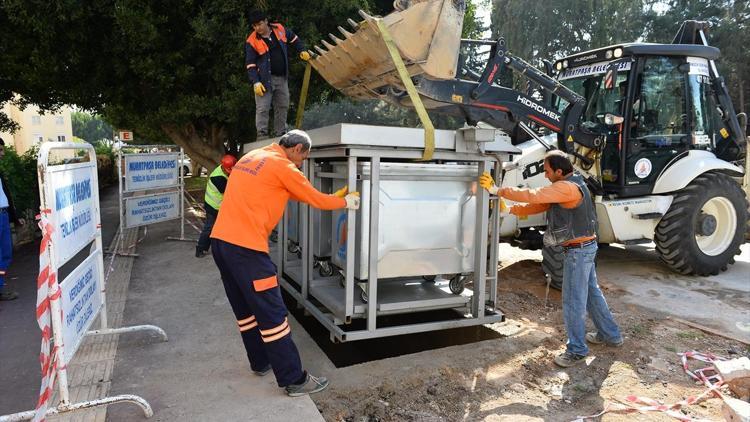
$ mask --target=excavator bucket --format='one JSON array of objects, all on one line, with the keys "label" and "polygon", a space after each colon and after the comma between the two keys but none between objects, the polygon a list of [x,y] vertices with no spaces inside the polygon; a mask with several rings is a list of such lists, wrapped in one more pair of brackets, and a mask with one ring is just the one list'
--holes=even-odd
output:
[{"label": "excavator bucket", "polygon": [[393,3],[396,10],[384,17],[371,16],[360,10],[363,20],[357,23],[349,18],[348,23],[353,28],[351,33],[339,25],[340,37],[328,34],[332,42],[322,41],[323,47],[315,46],[316,53],[310,61],[312,65],[327,82],[348,96],[360,99],[383,98],[388,89],[403,91],[405,87],[402,83],[378,25],[378,21],[382,20],[411,76],[423,75],[432,79],[455,79],[465,6],[463,0],[397,0]]}]

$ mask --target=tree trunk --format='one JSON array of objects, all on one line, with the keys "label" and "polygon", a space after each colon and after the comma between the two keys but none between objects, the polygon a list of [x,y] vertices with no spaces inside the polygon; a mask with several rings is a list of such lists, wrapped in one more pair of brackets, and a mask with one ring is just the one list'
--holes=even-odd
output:
[{"label": "tree trunk", "polygon": [[219,163],[224,153],[224,142],[226,138],[226,129],[221,125],[215,123],[207,124],[197,123],[198,127],[192,122],[181,126],[170,124],[163,124],[162,129],[169,138],[177,145],[183,148],[185,152],[190,158],[201,166],[210,169],[215,168]]}]

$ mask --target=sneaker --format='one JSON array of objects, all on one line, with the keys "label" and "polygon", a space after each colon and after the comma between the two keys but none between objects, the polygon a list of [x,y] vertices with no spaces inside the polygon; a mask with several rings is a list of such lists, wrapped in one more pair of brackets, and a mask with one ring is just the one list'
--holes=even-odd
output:
[{"label": "sneaker", "polygon": [[625,341],[622,339],[618,342],[608,342],[603,340],[599,337],[598,332],[590,332],[586,334],[585,338],[587,342],[598,345],[600,344],[604,344],[611,347],[621,347]]},{"label": "sneaker", "polygon": [[196,247],[195,257],[197,258],[201,258],[207,255],[207,251],[205,250],[203,250],[198,247]]},{"label": "sneaker", "polygon": [[272,367],[269,363],[266,367],[260,370],[252,370],[253,373],[258,376],[264,376],[268,374],[272,369]]},{"label": "sneaker", "polygon": [[575,354],[567,351],[559,355],[554,358],[554,362],[559,366],[565,368],[573,366],[579,363],[584,361],[585,356]]},{"label": "sneaker", "polygon": [[0,291],[0,301],[9,301],[14,300],[18,298],[18,293],[14,291]]},{"label": "sneaker", "polygon": [[307,373],[305,382],[301,384],[293,384],[285,387],[287,395],[291,397],[296,397],[316,393],[328,388],[329,382],[326,378],[313,376]]}]

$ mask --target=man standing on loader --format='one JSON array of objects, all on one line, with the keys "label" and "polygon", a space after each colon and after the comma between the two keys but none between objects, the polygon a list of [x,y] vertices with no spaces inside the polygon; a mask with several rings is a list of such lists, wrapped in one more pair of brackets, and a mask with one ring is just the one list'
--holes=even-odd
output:
[{"label": "man standing on loader", "polygon": [[[526,189],[506,187],[499,189],[488,172],[479,177],[479,184],[492,194],[526,204],[512,207],[509,212],[521,216],[546,212],[547,228],[544,235],[544,246],[562,246],[565,254],[562,291],[563,299],[563,316],[568,338],[566,351],[555,357],[554,362],[561,367],[568,367],[580,362],[588,353],[587,341],[593,344],[605,344],[616,347],[623,345],[623,338],[598,285],[595,266],[597,248],[596,235],[597,222],[592,198],[583,178],[573,172],[572,164],[563,152],[554,150],[547,153],[544,160],[545,176],[553,185],[537,189]],[[587,311],[596,327],[596,332],[585,333],[585,319]]]},{"label": "man standing on loader", "polygon": [[355,192],[347,194],[346,186],[332,195],[322,194],[312,186],[299,169],[309,153],[312,141],[304,131],[291,130],[276,143],[254,150],[243,156],[235,166],[227,187],[218,218],[211,234],[213,255],[220,272],[226,293],[237,320],[238,326],[253,372],[261,377],[273,369],[278,385],[285,388],[288,395],[293,397],[317,392],[327,388],[328,382],[324,377],[315,377],[303,371],[298,350],[292,340],[285,307],[277,280],[276,267],[269,257],[269,235],[281,218],[289,197],[317,208],[327,210],[346,208],[356,210],[359,206],[359,195]]},{"label": "man standing on loader", "polygon": [[290,96],[287,82],[289,71],[289,62],[287,45],[291,44],[299,54],[300,58],[305,61],[310,60],[310,54],[304,48],[302,41],[294,32],[278,23],[269,24],[266,14],[260,11],[252,11],[248,17],[254,31],[247,37],[245,45],[245,61],[248,77],[255,94],[257,139],[266,139],[269,134],[268,124],[271,106],[273,106],[274,118],[273,130],[276,136],[280,136],[286,132],[286,122]]}]

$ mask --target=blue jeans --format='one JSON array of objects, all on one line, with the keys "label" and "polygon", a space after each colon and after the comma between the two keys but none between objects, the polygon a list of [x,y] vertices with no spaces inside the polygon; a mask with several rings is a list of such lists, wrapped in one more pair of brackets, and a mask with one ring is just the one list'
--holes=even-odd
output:
[{"label": "blue jeans", "polygon": [[[202,251],[208,251],[211,245],[210,235],[216,220],[216,215],[212,213],[207,211],[204,225],[199,237],[197,244],[198,248]],[[205,207],[210,207],[206,203]]]},{"label": "blue jeans", "polygon": [[0,289],[4,288],[6,272],[11,262],[12,256],[12,242],[8,211],[4,209],[0,211]]},{"label": "blue jeans", "polygon": [[598,285],[595,267],[595,260],[598,247],[595,242],[590,245],[580,248],[565,249],[564,273],[562,290],[564,322],[568,336],[567,351],[579,355],[584,356],[588,354],[588,347],[585,340],[586,330],[585,320],[587,312],[595,325],[599,338],[607,342],[613,343],[622,342],[620,330],[611,313],[604,297]]}]

